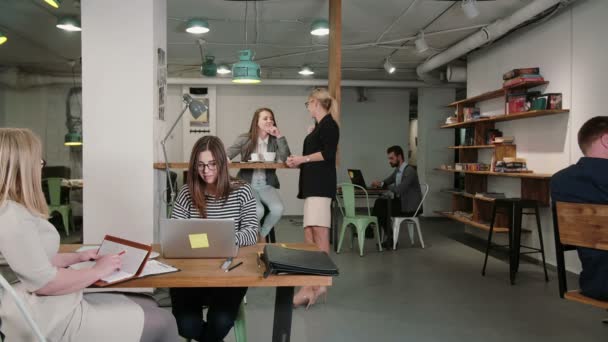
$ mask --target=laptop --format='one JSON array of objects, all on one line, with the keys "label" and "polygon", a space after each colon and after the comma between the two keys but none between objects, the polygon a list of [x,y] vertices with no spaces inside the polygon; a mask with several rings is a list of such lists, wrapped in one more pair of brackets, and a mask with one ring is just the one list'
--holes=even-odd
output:
[{"label": "laptop", "polygon": [[233,219],[161,219],[160,224],[161,250],[164,258],[221,258],[236,257],[238,252],[235,235],[235,223]]},{"label": "laptop", "polygon": [[373,188],[367,186],[363,177],[361,170],[357,169],[348,169],[348,174],[350,179],[353,184],[360,186],[366,189],[371,189]]}]

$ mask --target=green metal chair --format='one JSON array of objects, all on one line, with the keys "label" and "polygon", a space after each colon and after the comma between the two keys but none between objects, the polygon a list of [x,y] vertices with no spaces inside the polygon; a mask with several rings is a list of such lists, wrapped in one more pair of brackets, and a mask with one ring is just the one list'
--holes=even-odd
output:
[{"label": "green metal chair", "polygon": [[62,178],[47,178],[42,181],[47,182],[49,197],[49,213],[51,216],[54,212],[58,212],[61,216],[66,236],[69,236],[69,231],[72,220],[72,211],[71,206],[69,202],[69,192],[68,195],[68,203],[61,203],[61,192]]},{"label": "green metal chair", "polygon": [[[246,316],[245,315],[245,302],[243,301],[240,306],[235,322],[233,330],[235,334],[235,342],[247,342]],[[192,341],[189,339],[184,339],[184,341],[188,342]]]},{"label": "green metal chair", "polygon": [[[371,215],[368,193],[363,187],[350,183],[342,183],[337,185],[341,189],[342,195],[343,203],[340,202],[339,196],[336,196],[337,203],[343,216],[343,220],[339,235],[339,241],[337,251],[338,254],[341,250],[341,249],[345,232],[349,225],[353,225],[356,230],[359,246],[360,256],[363,256],[363,250],[365,239],[365,231],[370,224],[374,224],[375,232],[378,242],[379,251],[382,251],[379,229],[379,226],[377,217]],[[356,215],[355,210],[355,187],[363,191],[365,195],[367,207],[368,216],[360,215]],[[352,230],[351,231],[351,250],[353,247],[353,240],[354,238]]]}]

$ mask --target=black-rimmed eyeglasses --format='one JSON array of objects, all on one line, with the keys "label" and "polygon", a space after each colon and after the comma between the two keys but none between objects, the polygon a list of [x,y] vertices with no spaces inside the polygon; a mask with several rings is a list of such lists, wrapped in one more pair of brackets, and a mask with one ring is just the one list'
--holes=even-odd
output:
[{"label": "black-rimmed eyeglasses", "polygon": [[210,161],[210,162],[206,164],[203,162],[198,162],[197,165],[197,170],[200,172],[204,172],[206,167],[209,171],[216,171],[217,169],[217,163],[214,161]]}]

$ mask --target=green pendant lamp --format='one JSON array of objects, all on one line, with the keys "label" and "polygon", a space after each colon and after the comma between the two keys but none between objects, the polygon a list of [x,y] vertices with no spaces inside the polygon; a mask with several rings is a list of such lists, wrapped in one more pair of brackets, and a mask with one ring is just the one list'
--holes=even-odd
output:
[{"label": "green pendant lamp", "polygon": [[76,132],[70,132],[65,135],[64,144],[66,146],[81,146],[82,144],[82,136],[80,133]]},{"label": "green pendant lamp", "polygon": [[217,66],[214,62],[215,57],[213,56],[206,56],[204,61],[201,67],[201,71],[202,75],[210,77],[212,77],[216,76],[217,72]]},{"label": "green pendant lamp", "polygon": [[239,62],[235,63],[232,69],[233,77],[232,82],[239,84],[256,84],[261,82],[261,77],[260,66],[256,63],[252,61],[252,51],[248,49],[239,51]]},{"label": "green pendant lamp", "polygon": [[323,19],[318,19],[313,21],[311,25],[311,29],[310,33],[313,35],[318,36],[324,36],[329,34],[329,23],[327,20]]},{"label": "green pendant lamp", "polygon": [[4,44],[8,39],[6,35],[2,32],[0,30],[0,45]]},{"label": "green pendant lamp", "polygon": [[210,31],[209,25],[207,21],[203,19],[195,18],[196,19],[191,19],[187,22],[186,27],[186,32],[193,34],[201,34],[206,33]]},{"label": "green pendant lamp", "polygon": [[60,7],[62,0],[44,0],[47,4],[56,9]]},{"label": "green pendant lamp", "polygon": [[73,32],[78,31],[82,31],[81,27],[80,22],[77,18],[70,16],[65,16],[67,17],[63,17],[59,18],[56,27],[57,27],[63,30]]}]

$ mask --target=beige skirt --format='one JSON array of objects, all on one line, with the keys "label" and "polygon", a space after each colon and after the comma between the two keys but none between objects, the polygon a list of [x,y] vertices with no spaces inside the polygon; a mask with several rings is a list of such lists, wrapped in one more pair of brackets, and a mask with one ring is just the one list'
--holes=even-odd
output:
[{"label": "beige skirt", "polygon": [[313,226],[327,227],[328,229],[331,225],[331,198],[323,197],[307,197],[304,202],[304,214],[303,225],[304,227]]}]

